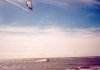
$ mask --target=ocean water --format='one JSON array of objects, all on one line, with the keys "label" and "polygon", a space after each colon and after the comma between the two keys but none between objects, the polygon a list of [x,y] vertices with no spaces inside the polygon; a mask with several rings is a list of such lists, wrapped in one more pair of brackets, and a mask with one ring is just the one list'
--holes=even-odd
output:
[{"label": "ocean water", "polygon": [[54,68],[58,68],[56,70],[62,70],[66,70],[66,68],[69,68],[83,66],[87,66],[91,67],[100,66],[100,58],[98,57],[91,58],[87,57],[73,57],[67,58],[69,57],[66,57],[62,58],[46,58],[50,60],[48,61],[43,61],[35,62],[35,61],[43,59],[47,59],[45,58],[36,58],[22,59],[12,59],[0,60],[0,70],[49,70],[47,69],[51,70],[55,70],[56,69],[51,69]]}]

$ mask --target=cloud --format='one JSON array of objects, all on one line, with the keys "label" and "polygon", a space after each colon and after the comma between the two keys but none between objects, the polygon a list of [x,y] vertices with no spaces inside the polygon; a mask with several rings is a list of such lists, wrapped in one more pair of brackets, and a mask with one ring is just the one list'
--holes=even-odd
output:
[{"label": "cloud", "polygon": [[[99,51],[100,47],[99,48],[100,35],[97,35],[99,34],[93,31],[96,30],[100,29],[100,28],[82,29],[74,29],[76,30],[66,29],[66,30],[62,28],[58,27],[48,27],[43,29],[34,27],[4,27],[0,27],[0,52],[1,58],[19,58],[26,57],[24,58],[31,57],[58,57],[63,56],[61,57],[72,56],[88,56],[99,55],[100,53]],[[13,57],[8,57],[11,56]],[[60,51],[62,52],[59,52]]]},{"label": "cloud", "polygon": [[2,18],[0,16],[0,26],[2,23]]},{"label": "cloud", "polygon": [[0,5],[3,5],[4,4],[4,0],[0,0]]},{"label": "cloud", "polygon": [[80,2],[88,5],[100,5],[100,2],[96,0],[79,0]]},{"label": "cloud", "polygon": [[82,7],[83,4],[90,6],[96,5],[100,5],[100,1],[96,0],[74,0],[76,1],[72,0],[36,0],[36,2],[39,2],[51,5],[61,8],[66,9],[70,9],[70,10],[74,9],[75,10],[81,7]]},{"label": "cloud", "polygon": [[3,25],[3,18],[4,18],[2,14],[0,14],[1,15],[0,18],[0,25]]},{"label": "cloud", "polygon": [[67,8],[65,9],[70,8],[70,1],[68,0],[38,0],[35,2],[39,2],[51,5],[62,8]]},{"label": "cloud", "polygon": [[[83,33],[92,35],[95,34],[99,34],[99,32],[97,33],[93,33],[100,30],[100,28],[98,27],[93,27],[84,29],[86,28],[81,28],[77,29],[79,28],[73,29],[67,29],[66,27],[66,29],[59,27],[55,26],[57,27],[53,26],[46,26],[45,28],[33,27],[23,27],[19,26],[21,27],[13,26],[1,26],[0,28],[0,32],[7,33],[18,33],[31,34],[36,34],[43,33],[41,34],[45,33],[43,34],[48,33],[60,33],[58,32],[62,33],[66,33],[64,34],[69,33],[77,33],[78,35],[78,33],[82,34]],[[14,24],[15,24],[15,23],[14,22]],[[16,22],[16,24],[17,24],[17,23]]]}]

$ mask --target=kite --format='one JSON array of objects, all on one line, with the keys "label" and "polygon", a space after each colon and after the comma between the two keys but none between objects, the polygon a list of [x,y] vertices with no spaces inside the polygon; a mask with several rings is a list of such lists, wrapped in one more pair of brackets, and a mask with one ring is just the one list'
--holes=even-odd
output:
[{"label": "kite", "polygon": [[31,11],[32,9],[32,0],[27,0],[26,3],[26,4]]}]

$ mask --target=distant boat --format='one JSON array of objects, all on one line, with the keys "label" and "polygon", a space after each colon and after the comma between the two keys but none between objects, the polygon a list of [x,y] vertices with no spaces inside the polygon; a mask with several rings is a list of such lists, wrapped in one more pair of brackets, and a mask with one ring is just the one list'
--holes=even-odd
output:
[{"label": "distant boat", "polygon": [[37,63],[38,62],[48,62],[50,60],[48,59],[40,59],[35,61],[33,61]]}]

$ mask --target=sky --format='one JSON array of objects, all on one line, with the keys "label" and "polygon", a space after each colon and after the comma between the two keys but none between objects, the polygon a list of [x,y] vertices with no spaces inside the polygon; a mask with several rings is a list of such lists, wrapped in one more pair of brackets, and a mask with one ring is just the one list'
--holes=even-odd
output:
[{"label": "sky", "polygon": [[0,0],[0,59],[19,58],[28,58],[55,57],[72,57],[91,56],[100,56],[100,31],[100,0],[32,0],[32,5],[33,9],[32,11],[28,9],[28,8],[26,5],[25,0]]}]

